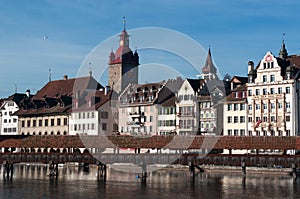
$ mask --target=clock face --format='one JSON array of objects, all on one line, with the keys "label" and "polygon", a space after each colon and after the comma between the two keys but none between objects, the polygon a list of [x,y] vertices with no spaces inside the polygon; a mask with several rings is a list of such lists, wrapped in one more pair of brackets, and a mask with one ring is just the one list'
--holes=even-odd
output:
[{"label": "clock face", "polygon": [[265,59],[266,62],[271,62],[272,60],[272,56],[270,55],[268,55]]}]

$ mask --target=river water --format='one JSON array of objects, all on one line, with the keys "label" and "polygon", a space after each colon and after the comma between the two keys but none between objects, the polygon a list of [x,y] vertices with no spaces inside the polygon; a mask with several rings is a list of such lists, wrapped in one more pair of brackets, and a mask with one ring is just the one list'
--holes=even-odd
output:
[{"label": "river water", "polygon": [[296,182],[289,176],[285,175],[257,174],[249,174],[245,177],[239,173],[217,173],[207,172],[197,174],[194,181],[190,178],[188,170],[160,170],[151,172],[145,185],[141,183],[136,174],[132,173],[121,172],[110,168],[107,174],[107,183],[97,181],[96,168],[91,166],[88,173],[75,166],[65,166],[59,168],[59,175],[57,179],[48,177],[49,170],[47,166],[39,165],[15,165],[13,179],[9,180],[3,179],[2,173],[3,169],[0,170],[0,198],[7,199],[30,199],[48,198],[63,199],[77,199],[101,198],[124,199],[141,198],[145,199],[168,198],[176,199],[205,198],[253,198],[257,199],[266,198],[300,198],[300,179]]}]

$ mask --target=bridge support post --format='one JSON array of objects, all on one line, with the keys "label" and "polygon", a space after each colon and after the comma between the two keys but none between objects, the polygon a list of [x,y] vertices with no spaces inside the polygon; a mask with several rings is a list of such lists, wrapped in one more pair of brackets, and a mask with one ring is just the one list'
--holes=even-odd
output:
[{"label": "bridge support post", "polygon": [[6,179],[12,179],[13,175],[13,164],[15,163],[10,163],[6,161],[4,161],[3,166],[4,167],[3,174],[3,178]]},{"label": "bridge support post", "polygon": [[147,179],[147,166],[144,162],[141,167],[142,169],[141,183],[145,184]]},{"label": "bridge support post", "polygon": [[106,182],[107,174],[107,167],[106,165],[101,163],[100,161],[97,165],[98,168],[97,175],[98,180],[100,180],[104,182]]},{"label": "bridge support post", "polygon": [[243,161],[241,164],[243,174],[246,175],[246,163]]},{"label": "bridge support post", "polygon": [[190,178],[191,177],[192,177],[194,181],[195,175],[195,166],[193,161],[191,161],[189,165]]},{"label": "bridge support post", "polygon": [[296,164],[294,163],[292,163],[292,176],[295,182],[297,179],[297,171]]},{"label": "bridge support post", "polygon": [[53,161],[50,161],[49,166],[49,171],[50,169],[49,176],[51,177],[55,177],[53,176],[58,177],[58,163],[54,163]]}]

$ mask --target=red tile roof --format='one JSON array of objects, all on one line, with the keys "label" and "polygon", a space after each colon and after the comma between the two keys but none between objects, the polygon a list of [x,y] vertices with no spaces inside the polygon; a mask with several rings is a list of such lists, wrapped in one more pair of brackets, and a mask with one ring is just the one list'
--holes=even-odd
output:
[{"label": "red tile roof", "polygon": [[98,90],[103,87],[101,84],[96,81],[93,77],[89,76],[86,77],[81,77],[69,79],[57,80],[48,82],[41,90],[37,92],[37,94],[32,98],[34,99],[53,98],[55,98],[59,96],[73,96],[74,92],[79,91],[81,95],[85,90],[89,89]]}]

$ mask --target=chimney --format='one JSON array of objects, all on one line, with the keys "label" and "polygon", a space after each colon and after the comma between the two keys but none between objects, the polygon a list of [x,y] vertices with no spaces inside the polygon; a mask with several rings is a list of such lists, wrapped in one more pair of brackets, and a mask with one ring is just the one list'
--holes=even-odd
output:
[{"label": "chimney", "polygon": [[75,99],[79,99],[80,95],[80,91],[79,90],[75,92]]},{"label": "chimney", "polygon": [[248,64],[248,73],[249,75],[250,71],[254,71],[254,62],[253,61],[249,61]]},{"label": "chimney", "polygon": [[64,80],[67,80],[68,78],[67,74],[66,76],[65,74],[63,77]]},{"label": "chimney", "polygon": [[107,95],[110,90],[110,86],[105,86],[104,94]]},{"label": "chimney", "polygon": [[26,90],[26,95],[29,99],[30,95],[30,89]]}]

